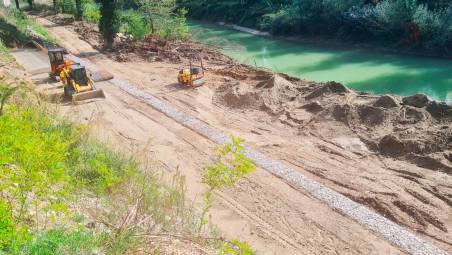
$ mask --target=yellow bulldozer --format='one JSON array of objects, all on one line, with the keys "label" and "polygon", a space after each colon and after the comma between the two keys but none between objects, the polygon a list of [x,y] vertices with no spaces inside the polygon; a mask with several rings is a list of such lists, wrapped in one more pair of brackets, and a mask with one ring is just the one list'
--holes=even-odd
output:
[{"label": "yellow bulldozer", "polygon": [[201,56],[200,58],[200,64],[201,65],[197,66],[192,65],[192,61],[190,60],[189,66],[181,69],[178,75],[178,82],[183,85],[185,86],[198,87],[204,85],[206,81],[205,78],[204,66],[202,60]]},{"label": "yellow bulldozer", "polygon": [[62,70],[60,74],[60,78],[64,86],[64,94],[66,98],[72,99],[72,101],[80,101],[95,98],[105,98],[105,95],[102,89],[96,89],[95,85],[91,78],[87,75],[86,68],[79,64],[74,64],[69,60],[67,60],[65,66]]}]

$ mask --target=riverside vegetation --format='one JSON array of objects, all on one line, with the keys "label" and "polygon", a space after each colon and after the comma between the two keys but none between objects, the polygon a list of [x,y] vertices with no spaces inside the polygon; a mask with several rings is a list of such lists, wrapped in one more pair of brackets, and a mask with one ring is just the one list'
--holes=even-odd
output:
[{"label": "riverside vegetation", "polygon": [[[167,254],[169,248],[165,240],[183,240],[186,246],[198,246],[219,254],[255,254],[247,243],[236,240],[231,242],[218,237],[212,224],[207,224],[205,217],[208,209],[203,210],[202,215],[189,205],[185,196],[184,177],[177,173],[170,176],[132,156],[114,150],[90,137],[88,126],[76,124],[58,115],[58,105],[49,104],[32,89],[34,85],[17,74],[19,70],[9,52],[8,47],[16,47],[26,44],[29,40],[27,29],[30,25],[40,34],[52,40],[46,31],[17,11],[1,11],[0,24],[2,28],[0,35],[0,99],[2,112],[0,121],[0,254],[127,254],[144,251],[154,254]],[[233,185],[240,178],[250,173],[253,167],[243,153],[242,140],[233,138],[234,143],[226,145],[211,166],[206,168],[210,179],[235,178],[224,180],[225,184]],[[176,249],[190,249],[179,245]]]},{"label": "riverside vegetation", "polygon": [[188,15],[193,18],[216,21],[223,21],[268,31],[278,35],[313,35],[334,38],[341,41],[364,42],[380,46],[406,48],[414,50],[421,50],[428,54],[443,56],[451,56],[452,44],[452,1],[448,0],[255,0],[251,1],[233,0],[180,0],[181,7],[188,9]]}]

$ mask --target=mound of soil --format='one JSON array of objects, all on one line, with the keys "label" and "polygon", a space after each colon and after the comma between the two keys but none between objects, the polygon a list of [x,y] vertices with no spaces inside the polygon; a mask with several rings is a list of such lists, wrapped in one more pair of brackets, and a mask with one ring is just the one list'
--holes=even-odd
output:
[{"label": "mound of soil", "polygon": [[[422,94],[404,98],[390,95],[376,96],[371,96],[353,91],[342,84],[335,82],[317,84],[291,78],[290,80],[282,75],[274,75],[262,80],[265,75],[259,78],[247,76],[244,70],[237,69],[228,72],[220,71],[225,75],[229,74],[233,80],[220,86],[217,90],[214,100],[230,108],[255,109],[264,111],[271,115],[276,115],[280,121],[294,127],[309,128],[305,125],[312,125],[311,130],[316,130],[315,124],[326,125],[330,122],[342,123],[342,128],[353,132],[371,149],[385,156],[405,159],[429,169],[450,172],[452,168],[452,162],[448,159],[452,142],[452,107],[445,104],[432,101]],[[253,84],[250,80],[254,80],[255,86],[248,85]],[[244,82],[239,82],[235,79],[239,79]],[[332,134],[321,134],[327,136]]]}]

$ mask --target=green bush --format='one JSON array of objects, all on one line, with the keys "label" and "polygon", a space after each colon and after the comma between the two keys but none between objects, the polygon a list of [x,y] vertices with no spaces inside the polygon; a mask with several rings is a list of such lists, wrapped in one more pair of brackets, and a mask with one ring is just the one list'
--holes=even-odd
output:
[{"label": "green bush", "polygon": [[7,252],[11,252],[14,246],[19,244],[23,240],[27,240],[27,231],[21,231],[21,225],[16,222],[13,217],[12,209],[5,201],[0,198],[0,251]]},{"label": "green bush", "polygon": [[57,0],[57,11],[62,13],[75,15],[76,11],[75,1],[71,0]]},{"label": "green bush", "polygon": [[88,22],[94,24],[99,24],[100,19],[101,17],[100,10],[98,4],[95,3],[91,1],[87,1],[89,2],[84,3],[83,8],[83,18]]},{"label": "green bush", "polygon": [[129,10],[121,13],[121,22],[122,26],[121,30],[127,35],[131,35],[134,39],[139,40],[143,39],[149,32],[150,34],[150,27],[147,23],[140,11]]}]

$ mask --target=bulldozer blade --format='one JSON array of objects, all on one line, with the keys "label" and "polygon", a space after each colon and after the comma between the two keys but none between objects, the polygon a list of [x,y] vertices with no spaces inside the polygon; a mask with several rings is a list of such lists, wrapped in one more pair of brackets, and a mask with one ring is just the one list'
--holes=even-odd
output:
[{"label": "bulldozer blade", "polygon": [[201,78],[201,79],[193,81],[193,87],[198,87],[202,86],[206,83],[206,79],[205,78]]},{"label": "bulldozer blade", "polygon": [[91,73],[91,78],[94,82],[98,82],[110,80],[114,78],[114,77],[111,73],[101,70],[103,71],[96,71]]},{"label": "bulldozer blade", "polygon": [[105,95],[102,89],[96,89],[98,90],[94,90],[80,93],[74,94],[72,96],[72,101],[75,102],[91,99],[98,98],[105,98]]}]

